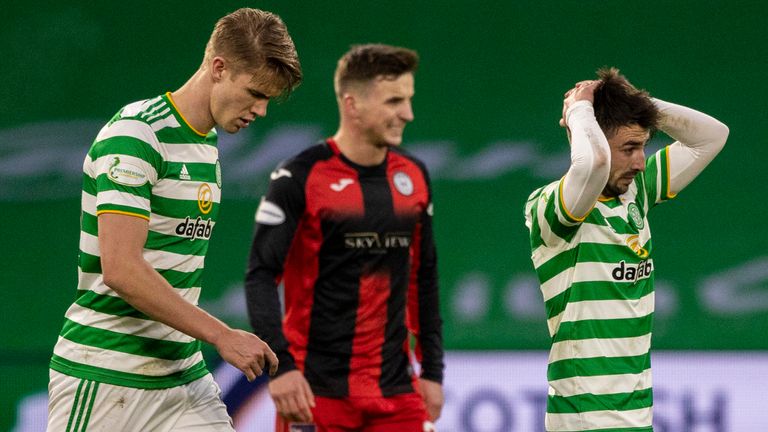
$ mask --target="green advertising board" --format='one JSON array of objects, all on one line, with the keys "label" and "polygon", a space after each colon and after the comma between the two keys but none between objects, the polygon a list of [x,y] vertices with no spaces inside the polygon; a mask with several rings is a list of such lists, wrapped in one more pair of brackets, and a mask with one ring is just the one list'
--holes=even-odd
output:
[{"label": "green advertising board", "polygon": [[[352,43],[381,42],[418,49],[422,62],[416,77],[415,120],[406,130],[404,146],[426,162],[432,173],[445,345],[451,350],[545,350],[549,343],[541,298],[531,264],[522,206],[531,190],[563,175],[569,161],[566,135],[558,125],[564,92],[602,66],[618,66],[633,83],[660,98],[697,108],[725,122],[732,131],[725,150],[687,190],[652,213],[657,287],[654,343],[655,349],[694,350],[768,350],[768,288],[768,230],[763,222],[768,206],[760,193],[768,151],[764,130],[768,116],[768,83],[761,75],[768,66],[768,7],[760,2],[647,1],[643,2],[555,1],[424,2],[396,0],[384,2],[208,2],[193,0],[161,2],[36,2],[4,6],[11,23],[0,27],[2,58],[0,100],[0,201],[4,207],[2,264],[0,362],[0,431],[14,426],[16,406],[25,395],[46,390],[48,360],[65,312],[75,293],[82,159],[100,127],[124,104],[178,88],[197,67],[214,21],[220,16],[243,5],[268,9],[282,15],[297,45],[307,79],[287,102],[270,105],[268,116],[238,135],[221,135],[220,149],[223,174],[223,208],[210,247],[202,299],[203,307],[232,324],[247,329],[242,280],[252,232],[254,212],[276,163],[335,131],[338,119],[331,81],[336,60]],[[649,145],[655,149],[671,141],[661,133]]]}]

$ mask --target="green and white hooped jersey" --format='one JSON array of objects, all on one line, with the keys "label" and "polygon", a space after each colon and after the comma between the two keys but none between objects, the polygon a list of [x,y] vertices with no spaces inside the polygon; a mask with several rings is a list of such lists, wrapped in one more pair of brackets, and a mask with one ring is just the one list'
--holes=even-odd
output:
[{"label": "green and white hooped jersey", "polygon": [[115,213],[143,218],[149,221],[148,237],[144,246],[143,257],[190,303],[197,304],[200,293],[204,260],[219,209],[221,193],[221,178],[215,129],[205,136],[191,128],[174,106],[170,93],[127,105],[100,131],[84,161],[77,297],[65,314],[65,322],[54,349],[50,367],[59,372],[80,378],[122,386],[150,389],[182,385],[205,375],[207,371],[200,349],[200,342],[139,312],[104,284],[100,262],[97,216],[104,213]]},{"label": "green and white hooped jersey", "polygon": [[651,331],[654,306],[652,243],[647,217],[648,211],[657,204],[673,197],[669,190],[668,147],[647,158],[645,172],[638,174],[626,193],[617,198],[599,200],[587,216],[580,220],[569,214],[561,199],[563,180],[557,181],[532,192],[525,207],[526,223],[529,227],[533,262],[541,285],[552,343],[548,367],[549,388],[546,419],[546,431],[651,431],[652,384],[650,364]]}]

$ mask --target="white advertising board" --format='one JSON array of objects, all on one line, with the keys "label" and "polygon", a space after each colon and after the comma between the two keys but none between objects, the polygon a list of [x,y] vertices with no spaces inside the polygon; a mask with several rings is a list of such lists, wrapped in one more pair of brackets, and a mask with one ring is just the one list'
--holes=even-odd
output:
[{"label": "white advertising board", "polygon": [[[768,432],[768,352],[664,352],[656,351],[652,356],[654,391],[654,432]],[[450,352],[446,354],[445,405],[437,427],[438,432],[543,432],[543,419],[546,401],[546,352],[506,352]],[[222,396],[230,407],[237,431],[273,431],[275,412],[263,378],[249,384],[238,370],[223,364],[213,374],[222,388]],[[45,430],[47,394],[41,393],[23,399],[18,409],[16,432],[35,432]]]},{"label": "white advertising board", "polygon": [[[655,405],[654,410],[654,432],[745,432],[768,431],[768,353],[730,352],[659,352],[652,355]],[[446,400],[441,419],[437,422],[438,432],[544,432],[543,419],[546,401],[546,374],[547,352],[448,352],[446,360],[447,367],[444,388]],[[237,430],[269,430],[274,421],[274,409],[264,385],[260,390],[252,393],[235,413]],[[225,386],[231,373],[220,369],[216,378]]]}]

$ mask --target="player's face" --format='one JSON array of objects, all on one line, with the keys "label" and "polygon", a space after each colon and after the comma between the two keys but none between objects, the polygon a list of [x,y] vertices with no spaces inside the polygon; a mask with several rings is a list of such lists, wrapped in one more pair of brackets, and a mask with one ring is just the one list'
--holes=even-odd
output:
[{"label": "player's face", "polygon": [[357,115],[356,121],[369,142],[377,146],[399,146],[402,142],[402,137],[405,126],[414,119],[411,102],[414,95],[414,78],[412,73],[406,73],[393,80],[381,77],[374,80],[367,87],[356,99]]},{"label": "player's face", "polygon": [[621,126],[614,135],[608,139],[611,151],[611,167],[608,181],[603,192],[604,196],[618,196],[626,192],[637,174],[645,170],[645,146],[650,136],[649,131],[637,125]]},{"label": "player's face", "polygon": [[228,132],[234,133],[247,126],[258,117],[265,117],[267,110],[267,106],[271,98],[277,95],[279,91],[259,74],[234,72],[230,69],[224,69],[219,80],[215,82],[212,93],[210,110],[215,123]]}]

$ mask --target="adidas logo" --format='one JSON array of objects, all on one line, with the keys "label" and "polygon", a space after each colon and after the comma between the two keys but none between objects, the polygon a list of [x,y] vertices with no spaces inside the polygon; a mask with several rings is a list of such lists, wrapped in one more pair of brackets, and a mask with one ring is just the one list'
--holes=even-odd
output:
[{"label": "adidas logo", "polygon": [[191,180],[191,176],[190,176],[186,166],[187,165],[183,164],[180,172],[179,177],[182,180]]}]

